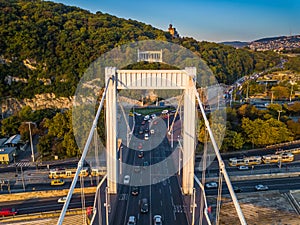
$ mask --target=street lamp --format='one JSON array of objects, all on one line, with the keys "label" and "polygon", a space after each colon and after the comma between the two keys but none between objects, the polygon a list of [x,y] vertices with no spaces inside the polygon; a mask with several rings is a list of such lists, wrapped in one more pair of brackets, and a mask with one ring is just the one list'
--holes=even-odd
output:
[{"label": "street lamp", "polygon": [[290,81],[291,86],[290,97],[290,103],[292,99],[293,86],[297,83],[293,81]]},{"label": "street lamp", "polygon": [[283,111],[281,110],[277,110],[278,114],[278,122],[280,119],[280,113]]},{"label": "street lamp", "polygon": [[16,159],[15,161],[16,156],[16,152],[13,153],[14,161],[15,168],[16,170],[15,177],[17,177],[18,171],[17,172]]}]

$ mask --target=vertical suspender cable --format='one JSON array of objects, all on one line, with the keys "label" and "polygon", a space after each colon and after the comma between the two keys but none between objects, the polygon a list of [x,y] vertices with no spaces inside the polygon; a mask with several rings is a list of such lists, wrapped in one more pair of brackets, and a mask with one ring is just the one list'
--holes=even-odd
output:
[{"label": "vertical suspender cable", "polygon": [[211,129],[210,128],[209,122],[207,118],[201,101],[199,95],[195,86],[194,85],[195,90],[195,94],[197,98],[201,112],[205,122],[213,147],[219,163],[220,171],[223,175],[228,188],[235,207],[239,218],[242,225],[246,225],[247,224],[241,209],[234,191],[232,187],[230,179],[226,170],[225,165],[223,161],[217,145],[215,140]]},{"label": "vertical suspender cable", "polygon": [[105,97],[108,89],[108,85],[114,80],[114,77],[110,77],[107,82],[102,98],[95,117],[86,143],[84,149],[82,153],[81,159],[79,160],[76,172],[67,196],[66,202],[65,202],[59,218],[57,224],[58,225],[62,225],[68,206],[74,190],[76,184],[78,179],[79,174],[83,166],[85,158],[87,154],[89,147],[90,143],[91,143],[94,131],[97,125],[97,122],[99,118],[101,110],[103,106]]}]

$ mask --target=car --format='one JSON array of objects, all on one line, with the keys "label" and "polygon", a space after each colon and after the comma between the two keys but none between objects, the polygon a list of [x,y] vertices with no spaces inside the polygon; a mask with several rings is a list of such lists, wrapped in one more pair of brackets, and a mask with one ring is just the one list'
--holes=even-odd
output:
[{"label": "car", "polygon": [[168,112],[167,108],[166,110],[164,110],[160,113],[163,114],[167,114]]},{"label": "car", "polygon": [[136,225],[136,220],[135,216],[129,216],[129,218],[127,224],[128,225]]},{"label": "car", "polygon": [[138,156],[138,158],[142,158],[144,156],[144,152],[143,151],[139,151]]},{"label": "car", "polygon": [[162,217],[159,215],[154,215],[153,220],[153,225],[162,225]]},{"label": "car", "polygon": [[139,132],[139,134],[143,134],[144,132],[144,131],[143,127],[140,127]]},{"label": "car", "polygon": [[135,112],[133,113],[137,116],[141,116],[141,114],[137,112]]},{"label": "car", "polygon": [[147,114],[144,118],[144,121],[151,119],[150,118],[149,114],[148,116]]},{"label": "car", "polygon": [[218,188],[218,186],[217,182],[209,182],[205,184],[205,187],[208,189],[213,189]]},{"label": "car", "polygon": [[149,140],[149,134],[147,133],[144,134],[144,139],[147,140]]},{"label": "car", "polygon": [[67,199],[67,197],[65,196],[60,198],[56,201],[59,203],[65,203]]},{"label": "car", "polygon": [[143,164],[143,168],[145,169],[148,165],[149,167],[149,162],[148,161],[144,161]]},{"label": "car", "polygon": [[141,125],[146,125],[144,124],[146,123],[144,119],[141,123]]},{"label": "car", "polygon": [[129,175],[125,175],[124,178],[124,182],[123,180],[124,184],[129,184],[130,180],[130,176]]},{"label": "car", "polygon": [[0,209],[0,216],[13,216],[17,214],[18,214],[18,209],[14,208],[4,208]]},{"label": "car", "polygon": [[150,129],[150,134],[154,134],[155,132],[155,130],[154,129]]},{"label": "car", "polygon": [[149,207],[147,198],[144,198],[140,200],[140,212],[143,213],[147,213],[149,211]]},{"label": "car", "polygon": [[239,166],[238,169],[241,170],[248,170],[250,168],[247,166]]},{"label": "car", "polygon": [[143,148],[143,147],[142,143],[139,143],[137,147],[139,150]]},{"label": "car", "polygon": [[269,189],[268,186],[261,184],[259,184],[255,186],[255,190],[258,191],[265,191]]},{"label": "car", "polygon": [[234,192],[238,193],[242,192],[242,189],[236,186],[233,186],[233,188]]},{"label": "car", "polygon": [[131,193],[133,196],[137,196],[139,193],[139,188],[137,187],[132,187]]},{"label": "car", "polygon": [[152,114],[151,117],[153,119],[157,117],[156,114]]},{"label": "car", "polygon": [[135,172],[137,173],[141,171],[141,170],[140,166],[135,166],[134,169]]},{"label": "car", "polygon": [[66,183],[61,179],[53,179],[55,180],[51,180],[51,186],[58,186],[63,185]]}]

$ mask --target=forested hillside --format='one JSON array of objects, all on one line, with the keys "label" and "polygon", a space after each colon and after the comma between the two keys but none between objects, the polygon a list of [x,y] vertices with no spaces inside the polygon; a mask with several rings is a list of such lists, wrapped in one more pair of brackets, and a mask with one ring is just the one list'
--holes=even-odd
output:
[{"label": "forested hillside", "polygon": [[247,49],[239,50],[228,46],[205,42],[199,42],[191,38],[180,38],[174,39],[166,32],[137,21],[121,19],[101,12],[94,14],[76,7],[72,7],[50,2],[38,0],[0,0],[0,97],[9,96],[21,98],[30,98],[38,93],[51,92],[59,96],[73,96],[78,81],[91,62],[101,55],[117,46],[134,41],[151,39],[168,41],[177,43],[195,52],[205,60],[216,75],[219,82],[231,83],[238,78],[251,73],[255,70],[262,70],[278,63],[279,57],[274,53],[269,52],[261,53],[251,52]]}]

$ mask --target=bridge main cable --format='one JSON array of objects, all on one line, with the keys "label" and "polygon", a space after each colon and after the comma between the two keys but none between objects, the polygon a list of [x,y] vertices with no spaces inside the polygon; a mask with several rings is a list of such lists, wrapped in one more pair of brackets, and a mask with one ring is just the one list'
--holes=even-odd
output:
[{"label": "bridge main cable", "polygon": [[242,225],[247,225],[246,221],[243,214],[232,186],[231,182],[225,167],[224,161],[223,161],[217,145],[215,140],[207,118],[201,101],[199,94],[196,88],[196,86],[194,86],[195,95],[196,95],[199,105],[204,121],[210,137],[215,152],[219,163],[220,171],[223,175],[228,188],[231,196],[238,215],[240,221]]},{"label": "bridge main cable", "polygon": [[97,125],[98,120],[103,106],[105,97],[108,89],[108,87],[111,81],[114,80],[114,76],[108,78],[107,84],[106,84],[104,92],[102,96],[100,104],[97,110],[96,116],[95,116],[92,127],[91,129],[81,157],[78,163],[77,169],[74,177],[69,190],[66,201],[62,209],[57,225],[62,225],[68,206],[71,198],[81,170],[83,166],[85,157],[86,157],[89,147],[90,144],[92,140],[95,129]]}]

